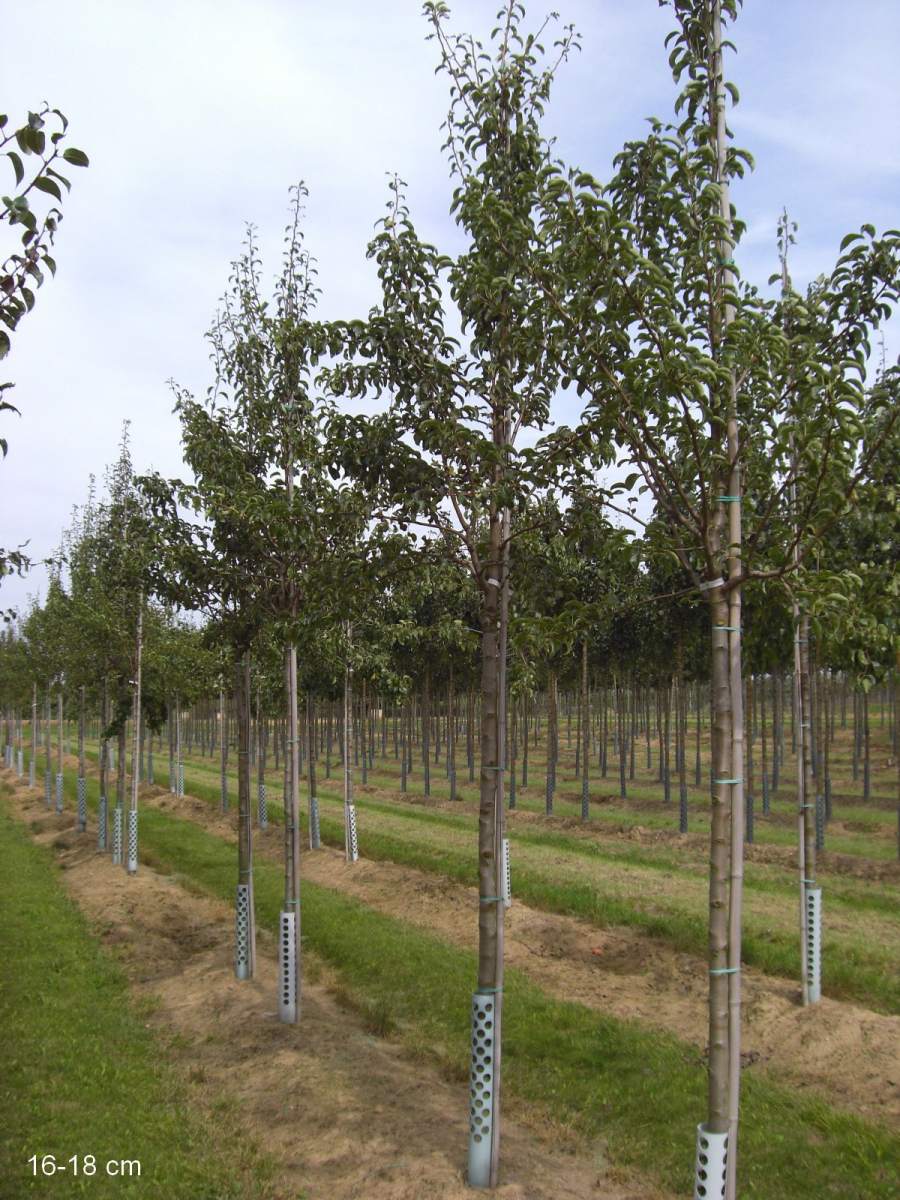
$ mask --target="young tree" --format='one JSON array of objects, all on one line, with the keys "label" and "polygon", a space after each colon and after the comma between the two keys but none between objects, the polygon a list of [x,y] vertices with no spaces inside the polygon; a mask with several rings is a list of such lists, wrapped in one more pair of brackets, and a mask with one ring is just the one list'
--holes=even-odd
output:
[{"label": "young tree", "polygon": [[[451,87],[445,146],[456,183],[451,209],[469,245],[453,260],[419,239],[406,206],[402,181],[394,179],[386,218],[370,247],[382,285],[382,301],[366,321],[344,324],[346,362],[329,371],[329,383],[337,394],[391,393],[390,412],[371,421],[341,415],[333,420],[334,441],[340,441],[342,468],[381,492],[381,509],[404,523],[420,523],[442,536],[449,558],[466,564],[479,591],[481,643],[481,751],[478,860],[479,864],[478,979],[472,1007],[473,1045],[468,1179],[474,1187],[496,1186],[499,1166],[500,1074],[503,986],[503,873],[506,669],[512,516],[542,482],[545,462],[521,446],[523,431],[544,427],[559,374],[559,345],[551,340],[535,259],[548,271],[553,263],[535,210],[549,154],[539,128],[556,66],[539,67],[540,37],[522,31],[522,5],[508,0],[498,15],[493,57],[479,42],[447,31],[447,5],[430,2],[424,7]],[[570,52],[574,37],[568,29],[557,46],[559,62]],[[460,324],[463,345],[448,331]]]},{"label": "young tree", "polygon": [[[737,0],[672,0],[678,27],[670,36],[670,64],[682,86],[677,127],[653,120],[648,138],[628,143],[616,161],[616,173],[605,188],[583,171],[558,169],[544,179],[545,225],[558,250],[554,263],[566,285],[560,292],[549,273],[537,279],[559,322],[555,336],[570,344],[566,375],[588,399],[586,421],[571,438],[597,437],[601,457],[612,434],[634,472],[625,485],[649,493],[660,516],[658,552],[676,555],[709,608],[711,641],[714,788],[712,797],[709,971],[710,1047],[708,1117],[699,1134],[715,1157],[711,1172],[718,1179],[727,1149],[729,1195],[734,1195],[740,1050],[740,932],[744,803],[741,653],[741,592],[747,581],[782,577],[799,570],[786,499],[799,472],[819,453],[799,522],[808,554],[810,525],[830,521],[846,497],[822,464],[854,438],[868,330],[882,319],[897,289],[899,236],[864,227],[862,244],[843,254],[818,296],[817,315],[787,338],[776,305],[740,283],[732,254],[743,229],[730,204],[729,183],[743,172],[748,156],[730,145],[725,98],[738,96],[722,70],[723,24],[737,18]],[[805,370],[783,386],[785,364],[799,356]],[[741,497],[749,487],[755,504],[744,510]]]}]

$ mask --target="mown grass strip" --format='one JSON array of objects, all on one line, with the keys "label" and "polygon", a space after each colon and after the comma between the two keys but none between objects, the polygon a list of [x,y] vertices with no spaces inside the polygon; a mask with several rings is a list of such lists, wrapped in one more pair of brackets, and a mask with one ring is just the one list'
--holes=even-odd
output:
[{"label": "mown grass strip", "polygon": [[[0,798],[0,867],[7,899],[0,922],[0,1026],[3,1030],[0,1104],[0,1197],[16,1200],[25,1195],[168,1196],[191,1200],[232,1199],[270,1196],[271,1168],[234,1129],[214,1126],[189,1109],[189,1101],[172,1068],[164,1064],[161,1048],[131,1001],[122,971],[92,937],[83,918],[62,890],[49,853],[33,843],[5,809]],[[72,1166],[52,1177],[34,1173],[28,1158],[52,1154],[63,1165],[72,1154],[96,1156],[97,1174],[74,1176]],[[112,1178],[105,1169],[109,1160],[138,1160],[141,1175],[122,1173]]]},{"label": "mown grass strip", "polygon": [[[517,898],[537,909],[582,918],[600,927],[623,926],[666,941],[679,950],[705,958],[707,951],[706,917],[671,906],[663,912],[643,908],[640,896],[626,899],[604,892],[602,872],[592,881],[561,880],[520,861],[515,863],[515,889]],[[851,1000],[888,1014],[900,1014],[900,974],[892,957],[880,944],[853,943],[831,936],[824,922],[825,993],[833,998]],[[360,824],[360,850],[368,858],[414,867],[471,886],[476,882],[475,856],[455,847],[407,839]],[[742,961],[774,976],[795,980],[799,974],[798,938],[747,919],[743,928]],[[644,868],[648,863],[609,853],[596,842],[547,830],[524,830],[510,829],[512,841],[563,851],[601,863],[604,859]],[[446,828],[458,833],[464,826],[465,816],[355,797],[357,807],[419,826]],[[325,805],[338,800],[320,788],[320,831],[325,844],[343,847],[343,822],[329,819]],[[196,767],[184,774],[190,793],[218,808],[221,798],[219,785],[198,780]],[[269,816],[275,823],[283,819],[283,808],[269,791]],[[886,906],[872,905],[872,911],[889,916],[895,915],[886,895]],[[665,869],[684,872],[685,867],[674,862]],[[305,806],[301,804],[301,821],[305,827]],[[794,889],[785,889],[783,893],[788,901]]]},{"label": "mown grass strip", "polygon": [[[827,835],[828,849],[845,855],[883,861],[895,861],[896,847],[893,834],[893,810],[865,809],[855,806],[851,812],[842,815],[860,819],[861,829],[851,836],[830,830]],[[592,807],[592,821],[596,826],[627,830],[640,826],[659,831],[672,831],[676,823],[677,804],[673,801],[669,808],[636,811],[627,807],[628,801],[611,800],[607,798],[601,801],[595,797]],[[757,803],[756,844],[792,847],[796,842],[796,800],[780,798],[772,801],[772,816],[790,817],[787,823],[774,824],[761,815],[761,801]],[[692,789],[690,822],[693,833],[708,833],[708,791]],[[524,811],[543,813],[542,777],[539,773],[527,793],[518,791],[518,807]],[[566,782],[557,793],[557,815],[574,815],[580,805],[580,791],[571,790]],[[380,764],[369,770],[369,784],[399,792],[399,776]],[[219,762],[193,754],[185,756],[185,765],[219,780]],[[660,789],[643,783],[629,792],[629,799],[661,802]],[[433,797],[448,799],[449,786],[435,769],[431,787]],[[335,778],[326,779],[319,763],[319,794],[335,794],[341,785]],[[277,790],[281,787],[281,772],[269,767],[267,774],[270,788]],[[232,803],[237,796],[233,765],[229,763],[228,778]],[[416,778],[410,776],[410,790],[416,792]],[[474,797],[468,801],[469,816],[474,810]],[[461,785],[459,794],[461,802],[467,786]],[[97,751],[90,750],[89,755],[96,761]],[[864,836],[866,831],[881,836]]]},{"label": "mown grass strip", "polygon": [[[602,894],[602,875],[596,883],[560,881],[528,865],[516,863],[514,883],[517,899],[544,911],[580,917],[600,927],[617,925],[634,928],[649,936],[665,940],[679,950],[705,958],[707,950],[707,927],[704,918],[673,908],[663,913],[644,910],[639,901]],[[880,946],[851,945],[844,939],[838,945],[828,934],[826,925],[823,950],[826,963],[825,994],[860,1002],[875,1010],[893,1014],[900,1013],[900,985],[895,964]],[[365,857],[411,866],[471,886],[477,882],[475,857],[456,848],[408,841],[360,823],[360,848]],[[772,975],[795,980],[799,973],[799,950],[796,938],[745,923],[742,945],[742,961]],[[410,810],[356,797],[358,808],[460,830],[459,819],[447,814]],[[539,834],[512,832],[513,839],[551,847],[602,860],[603,855],[590,849],[594,843],[549,832]],[[343,848],[343,822],[331,819],[320,803],[320,830],[324,843]],[[220,802],[220,790],[186,774],[191,793],[215,806]],[[283,819],[283,807],[270,798],[268,811],[273,822]],[[300,814],[305,829],[305,813]]]},{"label": "mown grass strip", "polygon": [[[508,1093],[543,1107],[551,1118],[567,1121],[588,1137],[605,1139],[611,1158],[649,1173],[678,1192],[690,1187],[695,1122],[703,1117],[706,1073],[698,1051],[673,1037],[605,1016],[583,1006],[551,999],[517,970],[507,972],[504,1019],[504,1086]],[[468,1017],[476,957],[396,919],[380,914],[334,890],[307,882],[303,886],[303,929],[305,944],[330,963],[361,1008],[373,1012],[415,1053],[435,1061],[462,1081],[468,1068]],[[900,1140],[878,1127],[747,1072],[744,1082],[741,1151],[741,1196],[771,1199],[775,1180],[779,1194],[797,1200],[866,1196],[868,1200],[893,1200],[899,1186]],[[141,854],[158,869],[168,871],[230,901],[237,881],[235,847],[191,822],[145,805],[141,818]],[[275,930],[282,897],[282,871],[274,863],[256,861],[255,886],[258,920]],[[74,776],[67,778],[67,794],[74,795]],[[96,797],[96,782],[90,781],[89,796]]]},{"label": "mown grass strip", "polygon": [[[534,829],[512,823],[507,831],[512,841],[558,850],[596,862],[613,862],[660,872],[691,872],[697,865],[660,848],[647,849],[565,833],[549,828]],[[900,911],[900,890],[890,884],[879,884],[876,889],[866,881],[850,881],[829,875],[827,882],[829,904],[837,903],[858,912],[871,912],[893,917]],[[472,826],[473,814],[468,811],[457,813],[425,808],[420,805],[378,800],[357,792],[355,799],[356,807],[417,824],[458,830]],[[748,862],[745,866],[745,889],[794,899],[797,885],[795,877],[782,870],[782,878],[760,872],[772,872],[772,867]],[[205,777],[214,775],[218,780],[218,769],[188,758],[185,763],[190,769],[186,775],[194,791],[203,798],[220,802],[220,786],[205,783]],[[338,784],[320,784],[318,791],[321,798],[337,801],[341,798]],[[281,795],[280,781],[269,785],[270,806],[276,814],[279,810],[275,797]],[[231,801],[236,803],[236,781],[230,773]]]}]

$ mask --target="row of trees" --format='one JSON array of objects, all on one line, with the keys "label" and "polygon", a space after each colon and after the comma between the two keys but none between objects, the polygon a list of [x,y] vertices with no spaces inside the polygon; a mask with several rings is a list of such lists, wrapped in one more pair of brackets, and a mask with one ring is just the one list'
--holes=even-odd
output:
[{"label": "row of trees", "polygon": [[[473,1013],[469,1182],[480,1187],[498,1182],[503,991],[504,829],[510,695],[545,682],[550,698],[575,653],[586,712],[592,669],[658,680],[676,672],[711,683],[713,750],[709,940],[709,1101],[698,1138],[697,1187],[735,1190],[740,1061],[740,930],[745,801],[744,670],[771,671],[793,638],[800,762],[799,824],[802,913],[819,912],[812,795],[810,639],[816,635],[819,663],[851,667],[869,687],[897,649],[890,602],[896,456],[897,367],[868,375],[872,333],[889,314],[900,284],[900,235],[866,225],[843,241],[835,267],[801,296],[787,271],[793,227],[786,216],[780,231],[780,293],[773,299],[741,280],[734,257],[743,228],[728,193],[749,162],[727,129],[723,27],[737,19],[737,0],[674,0],[669,62],[681,87],[673,123],[655,121],[617,156],[607,183],[557,160],[543,125],[554,74],[578,43],[567,27],[547,60],[538,33],[527,33],[522,4],[506,0],[490,48],[450,31],[444,3],[424,5],[451,93],[444,143],[455,185],[451,206],[466,248],[450,257],[418,237],[399,177],[391,180],[387,210],[370,245],[382,298],[363,320],[318,321],[314,263],[302,240],[302,186],[295,191],[281,272],[269,298],[252,230],[210,334],[216,377],[204,401],[176,391],[190,481],[134,477],[127,451],[110,477],[108,501],[88,503],[70,537],[68,589],[56,578],[35,624],[56,604],[66,607],[60,659],[31,674],[103,690],[105,737],[119,737],[116,812],[124,808],[124,720],[130,708],[156,723],[165,697],[189,698],[199,681],[230,676],[238,734],[240,847],[237,900],[240,974],[253,971],[250,770],[251,661],[279,663],[284,682],[287,757],[285,891],[281,920],[279,1005],[286,1021],[300,1016],[300,697],[342,689],[347,858],[356,857],[349,716],[357,683],[376,681],[380,695],[403,697],[416,677],[427,707],[436,687],[468,688],[476,643],[480,748],[478,974]],[[572,386],[585,404],[573,428],[552,426],[553,397]],[[186,609],[204,614],[207,669],[196,669],[196,638],[170,614]],[[95,622],[84,663],[73,665],[68,642]],[[350,400],[375,401],[375,416],[349,412]],[[316,826],[315,778],[309,771],[309,825]],[[583,764],[589,763],[590,720],[582,720]],[[816,980],[805,977],[804,998],[816,999]],[[155,645],[169,654],[158,678]],[[136,771],[131,804],[136,839]]]}]

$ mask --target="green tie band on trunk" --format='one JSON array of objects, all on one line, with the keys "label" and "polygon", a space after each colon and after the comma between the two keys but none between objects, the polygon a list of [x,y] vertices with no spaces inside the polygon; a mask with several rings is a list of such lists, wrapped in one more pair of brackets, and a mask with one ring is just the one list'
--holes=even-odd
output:
[{"label": "green tie band on trunk", "polygon": [[737,633],[741,632],[740,627],[736,627],[727,625],[721,625],[717,626],[714,626],[715,631],[720,631],[735,632]]},{"label": "green tie band on trunk", "polygon": [[715,498],[719,502],[727,503],[734,502],[739,502],[743,498],[737,495],[720,495]]},{"label": "green tie band on trunk", "polygon": [[503,990],[503,986],[498,987],[479,987],[475,990],[477,995],[489,995],[501,993]]},{"label": "green tie band on trunk", "polygon": [[479,903],[490,903],[502,901],[504,898],[501,896],[479,896]]},{"label": "green tie band on trunk", "polygon": [[713,968],[709,970],[709,974],[718,976],[734,974],[740,971],[740,967],[731,967],[727,968]]},{"label": "green tie band on trunk", "polygon": [[715,784],[738,784],[743,782],[743,778],[722,778],[720,779],[714,779],[713,782]]}]

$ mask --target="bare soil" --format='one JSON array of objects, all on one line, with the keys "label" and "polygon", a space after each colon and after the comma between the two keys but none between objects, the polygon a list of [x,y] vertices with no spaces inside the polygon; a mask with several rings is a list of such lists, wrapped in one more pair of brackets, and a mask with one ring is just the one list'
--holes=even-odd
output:
[{"label": "bare soil", "polygon": [[[682,834],[675,828],[662,829],[630,824],[601,827],[604,838],[613,835],[618,840],[643,846],[662,847],[693,851],[705,862],[709,851],[709,838],[706,832]],[[874,860],[858,855],[836,852],[825,849],[817,853],[817,862],[820,875],[834,874],[880,882],[900,882],[900,861]],[[568,836],[596,842],[598,828],[562,811],[562,806],[569,800],[581,802],[579,797],[564,797],[551,817],[535,810],[515,809],[507,813],[508,823],[564,832]],[[457,813],[464,807],[476,810],[475,802],[452,802],[443,797],[424,797],[389,789],[356,784],[357,791],[378,800]],[[797,869],[797,847],[766,844],[746,844],[743,851],[747,862]],[[655,813],[665,811],[659,801],[631,798],[625,803],[616,795],[592,796],[592,806],[627,804],[629,811]],[[831,833],[846,834],[861,831],[853,820],[845,821],[834,816],[828,827]],[[872,831],[863,823],[867,836],[893,840],[897,833],[890,827]],[[770,814],[765,820],[789,826],[797,824],[794,814]],[[886,802],[884,808],[896,807],[896,802]]]},{"label": "bare soil", "polygon": [[[99,936],[123,964],[136,995],[153,1002],[148,1021],[187,1080],[194,1101],[213,1113],[227,1107],[278,1165],[278,1196],[293,1200],[459,1200],[477,1195],[464,1185],[467,1084],[446,1079],[432,1065],[410,1060],[395,1042],[371,1034],[357,1016],[339,1003],[334,982],[324,969],[320,983],[305,985],[302,1021],[297,1027],[280,1024],[275,1013],[276,973],[273,938],[260,931],[256,977],[250,982],[235,981],[232,964],[232,914],[225,904],[194,893],[143,865],[133,878],[74,832],[74,814],[47,812],[41,793],[16,782],[12,772],[2,772],[3,781],[15,785],[9,805],[38,841],[50,845],[64,871],[63,883]],[[551,1137],[537,1116],[506,1105],[503,1182],[495,1195],[507,1200],[667,1200],[669,1194],[606,1163],[602,1148]],[[337,854],[306,855],[305,867],[348,892],[355,888],[378,908],[392,876],[369,862],[344,878]],[[198,801],[184,800],[177,807],[210,827],[227,826]],[[430,906],[421,888],[405,916],[416,923]],[[149,801],[172,809],[169,795],[156,793]]]},{"label": "bare soil", "polygon": [[[597,929],[580,919],[541,912],[514,901],[507,913],[506,962],[522,970],[551,995],[581,1003],[619,1018],[634,1019],[689,1040],[705,1054],[707,985],[705,962],[628,928]],[[831,1104],[893,1128],[900,1128],[900,1019],[827,997],[808,1009],[800,1006],[798,985],[745,967],[743,978],[743,1057],[747,1069],[763,1070],[801,1090],[817,1093]],[[361,899],[376,910],[407,921],[461,946],[472,946],[476,930],[477,898],[475,890],[401,865],[362,859],[350,867],[340,852],[327,848],[303,855],[303,877]],[[147,792],[148,802],[196,821],[224,837],[236,840],[235,813],[219,814],[205,802],[156,790]],[[256,851],[277,860],[283,855],[281,826],[255,835]]]}]

